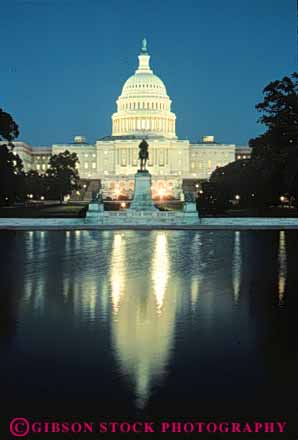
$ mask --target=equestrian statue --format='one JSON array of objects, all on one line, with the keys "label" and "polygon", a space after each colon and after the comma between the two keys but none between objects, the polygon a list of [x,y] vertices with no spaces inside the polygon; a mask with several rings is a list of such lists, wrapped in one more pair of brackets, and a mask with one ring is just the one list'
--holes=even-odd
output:
[{"label": "equestrian statue", "polygon": [[146,171],[146,164],[149,157],[148,147],[149,147],[148,143],[143,139],[141,143],[139,145],[139,151],[140,167],[140,171]]}]

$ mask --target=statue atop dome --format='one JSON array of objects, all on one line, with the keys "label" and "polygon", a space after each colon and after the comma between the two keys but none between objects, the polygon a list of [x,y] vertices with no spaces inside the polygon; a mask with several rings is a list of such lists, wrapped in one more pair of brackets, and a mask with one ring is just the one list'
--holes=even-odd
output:
[{"label": "statue atop dome", "polygon": [[147,54],[147,41],[145,37],[142,41],[142,47],[141,52]]},{"label": "statue atop dome", "polygon": [[139,145],[139,151],[140,167],[140,171],[146,171],[146,163],[149,157],[148,147],[149,147],[148,143],[143,139],[141,143]]}]

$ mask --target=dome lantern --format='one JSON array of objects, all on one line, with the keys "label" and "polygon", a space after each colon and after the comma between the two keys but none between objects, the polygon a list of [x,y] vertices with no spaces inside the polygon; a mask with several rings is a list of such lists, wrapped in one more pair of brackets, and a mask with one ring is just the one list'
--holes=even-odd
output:
[{"label": "dome lantern", "polygon": [[144,38],[142,42],[142,46],[140,55],[138,57],[139,61],[139,65],[138,68],[135,73],[137,74],[142,73],[153,73],[153,72],[150,68],[149,62],[150,60],[150,55],[148,54],[147,47],[147,40]]}]

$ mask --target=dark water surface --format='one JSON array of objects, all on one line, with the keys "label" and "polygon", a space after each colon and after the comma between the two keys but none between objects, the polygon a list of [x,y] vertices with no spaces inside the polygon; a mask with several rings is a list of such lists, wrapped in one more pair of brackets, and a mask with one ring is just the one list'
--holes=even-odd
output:
[{"label": "dark water surface", "polygon": [[0,232],[1,308],[0,312],[1,396],[8,408],[52,414],[86,414],[134,416],[196,416],[204,414],[239,415],[282,415],[296,410],[291,401],[292,396],[297,402],[298,380],[298,231],[224,232],[97,232],[77,231],[73,232]]}]

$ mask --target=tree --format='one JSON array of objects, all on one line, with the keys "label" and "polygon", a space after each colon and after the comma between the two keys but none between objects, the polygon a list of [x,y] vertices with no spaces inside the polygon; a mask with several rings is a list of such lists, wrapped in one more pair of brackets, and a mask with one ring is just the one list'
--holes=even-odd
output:
[{"label": "tree", "polygon": [[258,121],[267,127],[267,131],[256,138],[250,140],[249,144],[252,148],[252,162],[257,165],[260,172],[266,182],[270,182],[275,198],[278,199],[281,194],[287,194],[298,199],[298,189],[297,185],[298,181],[298,73],[294,73],[289,77],[285,77],[281,80],[274,81],[267,85],[263,91],[264,95],[264,100],[255,107],[262,115]]},{"label": "tree", "polygon": [[252,149],[252,156],[250,160],[240,160],[219,168],[211,174],[209,187],[206,183],[206,197],[212,200],[213,205],[221,207],[228,207],[228,201],[233,199],[236,194],[240,195],[241,206],[266,206],[279,203],[280,195],[294,196],[298,202],[298,74],[294,73],[289,77],[285,77],[281,80],[272,82],[263,89],[264,101],[256,105],[257,111],[263,113],[258,121],[266,126],[267,130],[261,135],[249,141],[249,145]]},{"label": "tree", "polygon": [[13,151],[14,147],[12,141],[19,135],[18,127],[11,116],[8,113],[4,112],[0,108],[0,141],[7,140],[9,144],[2,144],[0,147],[0,205],[7,204],[16,200],[21,193],[22,184],[24,175],[23,172],[23,165],[19,156],[14,154]]},{"label": "tree", "polygon": [[52,156],[49,162],[50,167],[47,172],[45,177],[48,185],[50,189],[51,194],[60,199],[61,204],[62,203],[64,196],[71,193],[72,191],[80,188],[79,181],[80,180],[78,172],[76,165],[78,162],[78,158],[76,153],[71,153],[67,150],[59,154]]},{"label": "tree", "polygon": [[6,140],[9,142],[13,141],[14,139],[18,137],[19,133],[18,126],[13,119],[10,114],[7,113],[0,109],[0,140]]},{"label": "tree", "polygon": [[27,195],[31,193],[34,199],[36,198],[45,197],[47,193],[47,186],[46,177],[44,174],[40,175],[37,170],[31,170],[26,174],[25,179],[25,183],[24,187],[26,196]]},{"label": "tree", "polygon": [[270,186],[261,175],[256,165],[250,159],[244,159],[235,161],[223,167],[217,168],[212,174],[210,178],[210,188],[206,187],[216,205],[220,208],[227,208],[231,206],[231,201],[236,202],[239,195],[239,204],[243,207],[258,207],[264,204],[264,200],[267,199],[269,204]]}]

